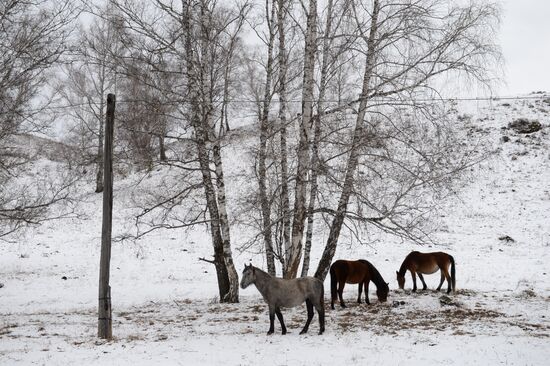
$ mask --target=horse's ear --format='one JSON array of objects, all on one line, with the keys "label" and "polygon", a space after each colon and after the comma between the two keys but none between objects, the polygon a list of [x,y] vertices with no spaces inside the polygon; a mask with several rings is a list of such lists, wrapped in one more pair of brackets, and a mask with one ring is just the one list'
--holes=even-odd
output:
[{"label": "horse's ear", "polygon": [[400,272],[396,271],[396,274],[399,275],[399,273]]}]

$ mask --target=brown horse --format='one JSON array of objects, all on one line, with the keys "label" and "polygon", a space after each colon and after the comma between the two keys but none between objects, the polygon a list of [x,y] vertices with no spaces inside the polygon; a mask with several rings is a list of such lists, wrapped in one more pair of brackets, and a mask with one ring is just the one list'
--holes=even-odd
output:
[{"label": "brown horse", "polygon": [[[427,290],[427,287],[422,274],[432,274],[439,270],[441,271],[441,279],[436,291],[439,291],[445,279],[448,281],[448,288],[447,293],[451,293],[451,287],[454,293],[455,289],[455,262],[453,257],[447,253],[441,252],[422,253],[417,251],[413,251],[405,258],[398,272],[396,271],[398,285],[400,289],[404,289],[406,271],[410,270],[413,282],[413,292],[417,291],[416,278],[417,273],[423,285],[423,290]],[[450,267],[450,275],[449,272],[449,265]]]},{"label": "brown horse", "polygon": [[363,286],[365,287],[365,300],[366,304],[370,304],[368,296],[369,282],[373,281],[377,288],[377,294],[378,300],[382,302],[386,301],[389,290],[388,284],[384,280],[377,269],[369,262],[365,260],[350,261],[346,260],[337,260],[332,264],[330,269],[331,283],[331,308],[334,309],[334,303],[338,294],[341,306],[345,308],[345,304],[343,300],[343,290],[346,283],[351,284],[359,284],[358,291],[358,297],[357,302],[361,304],[361,297]]}]

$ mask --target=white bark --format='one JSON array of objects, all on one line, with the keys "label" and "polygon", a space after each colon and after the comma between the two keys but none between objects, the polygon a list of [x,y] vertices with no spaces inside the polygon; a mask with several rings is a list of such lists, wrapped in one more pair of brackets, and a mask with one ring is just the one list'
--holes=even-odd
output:
[{"label": "white bark", "polygon": [[279,97],[279,108],[278,115],[280,123],[280,148],[281,170],[281,194],[280,199],[282,218],[282,239],[284,250],[284,254],[280,259],[283,265],[283,272],[286,272],[288,263],[288,253],[290,253],[290,237],[291,223],[290,204],[288,188],[288,163],[287,140],[287,131],[286,127],[287,121],[287,70],[288,66],[285,31],[285,22],[287,9],[285,6],[285,0],[278,0],[277,15],[277,20],[279,40],[278,60],[279,66],[279,79],[278,77],[279,87],[278,91]]},{"label": "white bark", "polygon": [[264,90],[264,95],[260,110],[260,143],[258,155],[258,172],[259,194],[262,217],[264,242],[268,272],[271,275],[275,276],[275,267],[273,241],[272,235],[271,208],[267,193],[267,170],[266,166],[267,150],[267,140],[270,133],[269,122],[269,117],[273,72],[273,50],[276,33],[274,27],[275,6],[272,2],[270,10],[269,5],[269,1],[266,0],[266,15],[269,32],[267,56],[266,76]]},{"label": "white bark", "polygon": [[[219,210],[219,216],[223,245],[223,251],[225,263],[227,270],[229,282],[229,291],[226,296],[226,300],[229,302],[238,302],[239,290],[238,274],[237,273],[233,262],[231,246],[230,227],[228,216],[223,168],[220,143],[221,136],[218,136],[213,148],[213,159],[215,164],[217,193],[217,199]],[[220,130],[222,129],[223,121],[220,121]]]},{"label": "white bark", "polygon": [[310,257],[313,233],[315,203],[318,189],[318,184],[317,180],[318,176],[319,160],[319,146],[321,134],[321,129],[322,117],[324,113],[325,103],[324,99],[326,94],[329,61],[330,57],[330,48],[331,42],[330,37],[332,29],[333,5],[333,0],[329,0],[327,6],[326,24],[323,38],[322,61],[317,111],[317,115],[314,121],[314,134],[312,143],[311,168],[311,177],[310,192],[307,215],[307,220],[306,241],[304,249],[304,254],[301,277],[307,276],[309,271]]},{"label": "white bark", "polygon": [[316,40],[317,34],[317,0],[310,0],[308,10],[305,46],[304,71],[302,93],[302,117],[300,123],[300,136],[298,148],[298,155],[295,194],[294,212],[291,241],[290,253],[288,253],[287,270],[284,274],[284,278],[296,278],[302,252],[302,243],[304,231],[304,224],[306,217],[306,197],[307,179],[309,164],[309,144],[311,120],[313,111],[315,58],[317,50]]}]

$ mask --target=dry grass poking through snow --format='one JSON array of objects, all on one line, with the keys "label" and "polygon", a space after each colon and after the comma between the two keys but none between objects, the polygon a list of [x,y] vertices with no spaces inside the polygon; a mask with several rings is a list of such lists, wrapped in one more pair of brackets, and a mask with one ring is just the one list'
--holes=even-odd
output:
[{"label": "dry grass poking through snow", "polygon": [[[441,305],[439,300],[444,292],[422,291],[416,294],[400,292],[391,292],[388,303],[382,304],[371,298],[373,305],[357,304],[353,298],[348,298],[346,310],[337,305],[336,310],[330,310],[330,301],[326,298],[327,333],[339,334],[363,332],[373,335],[404,335],[414,333],[433,333],[444,332],[452,335],[465,336],[492,335],[505,333],[511,336],[550,337],[550,320],[547,315],[550,298],[541,297],[533,293],[477,293],[470,291],[460,291],[452,297],[453,305]],[[125,343],[142,342],[161,342],[169,338],[202,335],[264,334],[269,326],[266,305],[255,297],[251,302],[246,300],[239,304],[220,304],[198,301],[180,300],[162,303],[152,302],[113,312],[115,342]],[[75,346],[96,344],[96,309],[89,310],[65,313],[45,312],[31,314],[17,313],[3,315],[0,325],[0,340],[20,344],[24,343],[31,349],[46,351],[48,343],[63,343]],[[291,333],[298,333],[306,319],[305,306],[282,310],[285,321]],[[10,348],[8,342],[0,350],[0,354],[21,351]],[[318,321],[316,315],[309,330],[314,334],[318,331]],[[281,330],[276,319],[276,333]]]},{"label": "dry grass poking through snow", "polygon": [[[411,293],[393,292],[390,305],[376,304],[369,307],[352,302],[348,303],[348,308],[339,310],[330,314],[332,321],[336,324],[338,332],[370,331],[376,334],[401,334],[407,332],[449,332],[455,335],[491,335],[504,329],[508,332],[537,337],[550,337],[550,320],[544,314],[545,310],[550,304],[550,299],[533,296],[528,299],[513,297],[503,294],[478,294],[473,291],[458,291],[456,295],[451,297],[452,301],[451,305],[443,305],[439,300],[443,293],[432,291],[422,291],[416,294]],[[523,308],[528,307],[533,309],[528,312],[514,313],[514,308],[518,307],[520,301]],[[533,318],[537,318],[537,312],[540,322],[533,322]]]}]

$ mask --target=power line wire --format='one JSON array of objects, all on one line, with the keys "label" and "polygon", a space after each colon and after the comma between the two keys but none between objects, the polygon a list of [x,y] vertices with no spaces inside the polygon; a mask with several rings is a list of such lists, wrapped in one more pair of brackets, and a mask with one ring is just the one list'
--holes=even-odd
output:
[{"label": "power line wire", "polygon": [[[459,97],[406,99],[402,101],[413,103],[440,102],[467,101],[495,101],[495,102],[507,100],[542,100],[550,97],[546,94],[529,96],[505,96],[483,97]],[[42,108],[30,109],[25,109],[24,113],[34,113],[51,110],[60,110],[81,107],[100,106],[101,102],[88,102],[84,103],[80,103],[61,105],[46,106]],[[239,99],[227,100],[226,104],[254,104],[263,103],[263,100]],[[137,103],[152,104],[151,100],[134,99],[136,100],[120,100],[115,103],[119,104],[126,104]],[[342,105],[358,103],[360,99],[347,101],[341,100],[323,100],[322,103],[341,103]],[[371,99],[377,102],[395,102],[400,100],[386,97],[377,98],[373,96]],[[160,105],[178,105],[192,102],[189,100],[181,100],[176,102],[160,103]],[[302,100],[287,100],[286,103],[302,103]],[[22,113],[18,111],[13,112],[7,111],[0,111],[0,114]],[[271,100],[272,103],[278,103],[278,100]],[[314,100],[313,103],[318,103],[318,100]],[[220,101],[216,103],[222,103]]]}]

